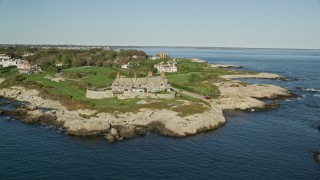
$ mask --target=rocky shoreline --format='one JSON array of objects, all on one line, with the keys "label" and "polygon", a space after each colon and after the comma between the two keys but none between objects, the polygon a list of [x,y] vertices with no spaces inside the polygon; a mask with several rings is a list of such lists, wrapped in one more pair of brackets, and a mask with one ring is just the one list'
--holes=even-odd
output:
[{"label": "rocky shoreline", "polygon": [[57,101],[40,98],[38,90],[28,90],[22,87],[12,87],[10,88],[0,89],[0,96],[9,99],[25,103],[23,105],[12,112],[2,112],[21,119],[24,123],[42,123],[55,126],[61,128],[67,133],[71,135],[81,136],[98,135],[103,135],[109,142],[113,142],[115,140],[121,140],[125,138],[130,138],[150,132],[156,132],[162,135],[177,137],[184,137],[215,129],[221,126],[225,123],[225,119],[223,115],[222,110],[217,107],[213,107],[208,111],[201,114],[196,114],[184,117],[177,116],[177,112],[171,110],[163,109],[158,110],[150,109],[140,109],[140,111],[136,113],[129,112],[116,114],[106,113],[99,113],[93,110],[81,110],[69,111]]},{"label": "rocky shoreline", "polygon": [[0,112],[20,119],[25,123],[40,123],[54,126],[63,129],[68,134],[78,136],[87,136],[96,135],[103,136],[109,142],[131,138],[151,132],[158,133],[162,135],[176,137],[184,137],[198,134],[202,132],[211,131],[224,125],[226,121],[222,111],[231,110],[256,111],[277,108],[277,104],[266,103],[257,99],[266,98],[270,99],[282,97],[292,97],[292,94],[286,89],[273,85],[263,85],[259,84],[249,85],[244,85],[235,80],[231,80],[226,82],[216,84],[221,92],[221,96],[211,102],[211,109],[203,113],[180,117],[176,112],[166,109],[140,109],[140,111],[135,113],[130,112],[124,113],[100,113],[94,110],[82,109],[71,111],[64,107],[60,102],[41,98],[37,90],[29,90],[23,87],[16,86],[9,88],[0,89],[0,97],[1,97],[24,103],[20,107],[11,112],[5,111]]},{"label": "rocky shoreline", "polygon": [[264,79],[271,79],[284,80],[288,80],[284,77],[276,74],[266,73],[260,73],[256,74],[249,74],[233,75],[225,75],[221,76],[222,78],[227,79],[240,79],[247,78]]},{"label": "rocky shoreline", "polygon": [[209,67],[216,68],[243,68],[243,66],[236,65],[226,64],[208,64]]},{"label": "rocky shoreline", "polygon": [[269,84],[244,84],[238,81],[233,80],[214,84],[218,86],[221,93],[219,98],[215,99],[214,102],[220,109],[225,110],[232,110],[255,111],[270,110],[280,107],[276,102],[265,102],[262,100],[269,99],[274,100],[286,98],[298,98],[295,94],[290,93],[288,90],[281,87]]}]

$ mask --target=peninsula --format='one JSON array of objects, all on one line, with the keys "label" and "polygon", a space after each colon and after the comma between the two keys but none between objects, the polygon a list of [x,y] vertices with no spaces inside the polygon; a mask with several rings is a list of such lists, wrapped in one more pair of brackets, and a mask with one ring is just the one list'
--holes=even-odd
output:
[{"label": "peninsula", "polygon": [[[149,132],[153,132],[168,136],[183,137],[213,130],[225,124],[226,120],[223,115],[223,111],[236,109],[248,111],[254,111],[272,109],[279,106],[275,103],[266,103],[258,99],[273,99],[294,96],[290,92],[283,88],[274,85],[262,84],[246,84],[233,78],[258,78],[281,79],[285,78],[274,74],[249,72],[231,69],[229,68],[237,66],[212,65],[205,61],[197,59],[172,58],[166,53],[158,53],[154,56],[148,56],[145,52],[136,50],[118,50],[93,48],[86,50],[22,47],[0,49],[6,59],[23,58],[26,65],[17,69],[15,65],[0,68],[0,96],[21,102],[21,106],[11,112],[1,111],[2,114],[7,114],[20,119],[26,123],[41,123],[61,128],[69,135],[88,136],[95,135],[102,136],[109,142],[135,137]],[[0,62],[5,62],[4,57]]]}]

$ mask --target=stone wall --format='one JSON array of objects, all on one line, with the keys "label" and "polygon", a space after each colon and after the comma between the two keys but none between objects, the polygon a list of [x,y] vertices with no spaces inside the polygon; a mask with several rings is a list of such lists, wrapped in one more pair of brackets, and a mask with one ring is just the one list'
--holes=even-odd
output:
[{"label": "stone wall", "polygon": [[160,94],[152,93],[136,92],[130,91],[126,91],[122,94],[118,94],[117,96],[119,99],[123,99],[138,98],[148,98],[159,99],[157,98],[168,99],[175,98],[175,95],[173,94]]},{"label": "stone wall", "polygon": [[171,94],[157,94],[158,98],[169,99],[175,98],[175,94],[169,93]]},{"label": "stone wall", "polygon": [[107,90],[101,91],[91,90],[87,89],[86,96],[87,98],[94,99],[99,99],[110,98],[114,97],[113,92],[112,90]]}]

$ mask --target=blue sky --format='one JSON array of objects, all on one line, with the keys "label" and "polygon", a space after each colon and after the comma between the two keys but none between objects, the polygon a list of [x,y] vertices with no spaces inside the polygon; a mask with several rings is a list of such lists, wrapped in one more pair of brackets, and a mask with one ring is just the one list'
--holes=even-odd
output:
[{"label": "blue sky", "polygon": [[106,45],[143,45],[166,46],[199,46],[222,47],[244,47],[267,48],[313,48],[320,49],[320,0],[314,0],[184,0],[0,0],[0,43],[57,44]]}]

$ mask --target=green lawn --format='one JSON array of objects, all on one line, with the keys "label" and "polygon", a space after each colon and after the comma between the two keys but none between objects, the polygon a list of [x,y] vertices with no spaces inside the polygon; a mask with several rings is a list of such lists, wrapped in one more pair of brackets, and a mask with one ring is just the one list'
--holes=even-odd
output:
[{"label": "green lawn", "polygon": [[74,86],[70,85],[70,81],[58,82],[54,82],[48,79],[44,78],[44,77],[48,75],[50,76],[54,76],[54,73],[41,73],[37,74],[33,74],[29,75],[26,77],[26,81],[35,82],[39,83],[40,84],[47,90],[49,94],[56,95],[61,95],[69,97],[73,99],[78,100],[84,97],[85,97],[85,90]]},{"label": "green lawn", "polygon": [[18,70],[16,68],[11,66],[12,67],[8,67],[2,68],[4,67],[0,66],[0,77],[4,77],[13,76],[17,74],[18,72]]},{"label": "green lawn", "polygon": [[215,78],[207,80],[198,80],[200,81],[194,83],[190,83],[189,77],[190,79],[191,74],[201,74],[201,72],[192,72],[194,73],[176,74],[178,73],[172,74],[167,74],[166,77],[168,79],[172,86],[183,90],[199,94],[200,95],[205,95],[203,96],[209,95],[213,97],[218,97],[220,93],[218,87],[212,84],[212,81],[217,81],[218,79],[219,78]]},{"label": "green lawn", "polygon": [[80,67],[76,68],[72,68],[64,70],[63,72],[74,73],[96,73],[94,74],[89,74],[89,75],[79,79],[80,80],[91,84],[94,86],[101,87],[105,87],[111,85],[111,84],[115,78],[115,72],[117,72],[117,69],[108,67]]},{"label": "green lawn", "polygon": [[179,84],[185,84],[189,83],[189,80],[190,74],[179,74],[176,73],[172,74],[166,74],[166,77],[170,83]]}]

